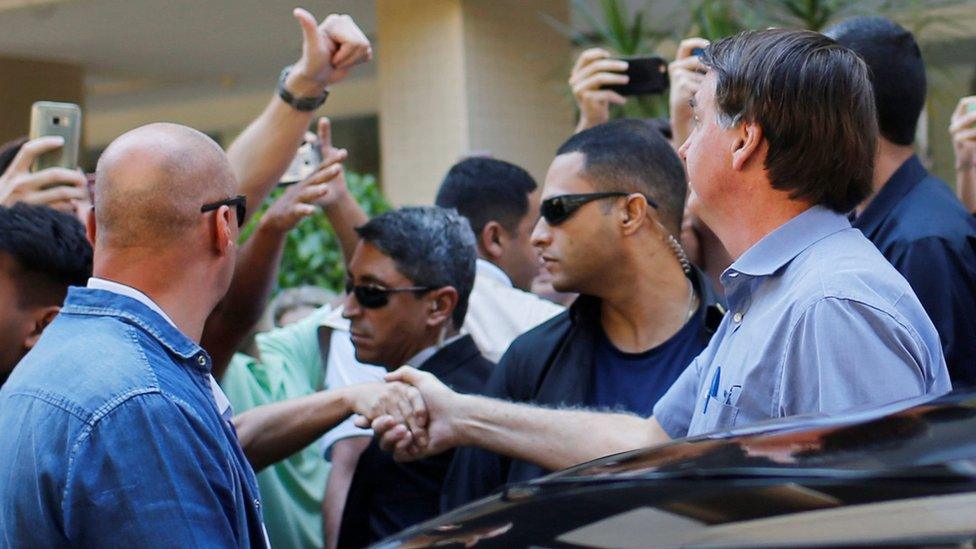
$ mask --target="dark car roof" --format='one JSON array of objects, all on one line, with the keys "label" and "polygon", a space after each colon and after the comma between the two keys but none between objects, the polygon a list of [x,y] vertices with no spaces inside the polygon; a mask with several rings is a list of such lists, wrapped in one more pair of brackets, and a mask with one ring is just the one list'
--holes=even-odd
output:
[{"label": "dark car roof", "polygon": [[976,540],[976,391],[960,391],[938,399],[918,399],[836,417],[781,421],[747,429],[676,441],[666,445],[610,456],[535,481],[508,487],[501,493],[410,529],[380,544],[385,546],[568,547],[657,547],[702,546],[740,547],[896,545],[954,546]]}]

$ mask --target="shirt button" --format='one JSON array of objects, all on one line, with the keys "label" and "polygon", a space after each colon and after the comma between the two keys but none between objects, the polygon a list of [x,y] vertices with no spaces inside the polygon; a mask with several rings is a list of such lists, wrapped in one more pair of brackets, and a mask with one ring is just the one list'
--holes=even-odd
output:
[{"label": "shirt button", "polygon": [[253,502],[254,506],[256,509],[260,509],[261,505],[260,500],[258,499],[254,499]]},{"label": "shirt button", "polygon": [[733,316],[733,321],[736,323],[740,323],[743,317],[742,313],[740,312],[736,312]]},{"label": "shirt button", "polygon": [[198,364],[201,366],[206,366],[206,359],[203,355],[199,355],[197,359]]}]

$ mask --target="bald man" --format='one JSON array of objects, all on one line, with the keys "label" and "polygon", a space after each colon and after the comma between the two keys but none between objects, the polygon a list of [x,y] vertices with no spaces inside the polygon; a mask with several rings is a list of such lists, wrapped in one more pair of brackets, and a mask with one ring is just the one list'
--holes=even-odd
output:
[{"label": "bald man", "polygon": [[61,311],[0,392],[0,546],[62,547],[67,546],[266,546],[255,476],[229,423],[230,407],[210,374],[211,359],[198,344],[206,318],[227,289],[233,272],[237,237],[245,206],[226,156],[216,143],[196,130],[172,124],[154,124],[128,132],[109,145],[98,165],[95,187],[95,214],[87,229],[94,246],[94,274],[85,288],[72,287]]}]

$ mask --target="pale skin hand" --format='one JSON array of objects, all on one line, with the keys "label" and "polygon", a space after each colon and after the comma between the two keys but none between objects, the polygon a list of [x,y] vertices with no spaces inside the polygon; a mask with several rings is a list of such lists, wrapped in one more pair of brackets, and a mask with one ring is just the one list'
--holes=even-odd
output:
[{"label": "pale skin hand", "polygon": [[334,155],[321,163],[315,172],[302,181],[288,187],[284,193],[270,206],[262,218],[262,222],[270,229],[283,233],[292,229],[303,219],[315,213],[315,205],[326,199],[334,190],[332,186],[335,181],[342,178],[343,170],[342,162],[346,157],[345,150],[340,154]]},{"label": "pale skin hand", "polygon": [[956,161],[957,187],[956,185],[957,194],[964,205],[970,212],[976,212],[976,96],[969,96],[961,99],[952,115],[949,130],[953,143]]},{"label": "pale skin hand", "polygon": [[0,177],[0,204],[8,207],[18,202],[45,205],[66,213],[75,214],[79,203],[88,201],[85,176],[81,172],[62,168],[50,168],[34,173],[30,172],[31,164],[43,153],[63,147],[63,138],[55,136],[47,136],[28,141],[21,148],[6,171]]},{"label": "pale skin hand", "polygon": [[608,51],[600,48],[591,48],[583,52],[577,60],[568,81],[580,112],[580,117],[576,132],[607,122],[609,118],[610,104],[624,105],[627,100],[616,91],[601,89],[605,85],[626,84],[630,79],[623,72],[627,70],[628,64],[624,61],[613,59]]},{"label": "pale skin hand", "polygon": [[[260,204],[266,197],[288,167],[313,116],[312,112],[299,111],[286,104],[275,94],[259,117],[248,126],[228,149],[227,155],[239,184],[241,194],[247,195],[249,204]],[[372,52],[368,39],[348,16],[330,15],[320,25],[307,10],[299,8],[292,13],[301,27],[303,39],[302,55],[292,68],[285,82],[285,88],[297,97],[312,97],[321,95],[325,87],[339,82],[346,77],[353,66],[371,60]]]},{"label": "pale skin hand", "polygon": [[[364,224],[369,220],[366,213],[348,190],[343,173],[337,178],[330,183],[330,191],[316,202],[322,207],[336,234],[342,251],[345,264],[349,264],[359,238],[354,228]],[[318,130],[321,152],[325,163],[334,158],[344,158],[346,153],[345,149],[339,149],[333,146],[331,138],[331,126],[328,118],[324,117],[319,120]]]},{"label": "pale skin hand", "polygon": [[680,43],[675,60],[669,64],[668,68],[670,83],[669,102],[672,133],[672,144],[676,149],[681,146],[690,134],[693,123],[692,111],[689,102],[699,88],[704,77],[705,69],[698,57],[691,53],[697,48],[704,49],[710,43],[706,40],[701,38],[689,38]]},{"label": "pale skin hand", "polygon": [[455,393],[430,374],[407,367],[403,367],[387,376],[387,380],[410,383],[419,390],[427,407],[428,423],[426,432],[417,434],[387,415],[378,417],[371,424],[384,450],[393,451],[397,461],[409,461],[436,454],[457,446],[478,446],[493,452],[534,463],[550,470],[556,470],[611,454],[666,442],[671,440],[655,418],[645,419],[634,415],[603,413],[574,410],[558,410],[519,404],[493,399]]}]

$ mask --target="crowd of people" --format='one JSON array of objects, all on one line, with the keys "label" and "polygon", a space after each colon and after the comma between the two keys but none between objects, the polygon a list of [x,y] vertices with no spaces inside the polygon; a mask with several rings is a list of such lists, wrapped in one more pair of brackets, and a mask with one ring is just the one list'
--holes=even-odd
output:
[{"label": "crowd of people", "polygon": [[[670,67],[670,120],[610,119],[610,106],[629,100],[604,86],[626,83],[626,62],[599,48],[582,52],[569,80],[580,111],[578,128],[556,151],[541,188],[526,170],[498,158],[463,158],[445,174],[433,205],[398,208],[370,219],[346,187],[342,165],[350,153],[332,144],[329,119],[312,120],[332,88],[373,55],[368,39],[348,16],[330,15],[320,23],[306,10],[296,9],[304,43],[300,59],[282,71],[278,93],[226,151],[200,131],[170,123],[149,124],[120,135],[101,155],[93,178],[57,167],[32,173],[34,158],[61,145],[57,137],[16,141],[0,153],[0,460],[0,547],[129,546],[361,547],[516,482],[612,453],[783,417],[841,412],[976,385],[976,96],[961,99],[949,129],[956,153],[956,192],[928,172],[913,145],[926,91],[925,65],[911,32],[881,17],[856,17],[819,32],[777,29],[749,31],[711,43],[695,37],[682,42]],[[271,301],[287,232],[321,209],[338,235],[347,274],[344,296],[303,288]],[[239,230],[276,186],[314,123],[324,159],[315,172],[278,195],[244,243]]]}]

